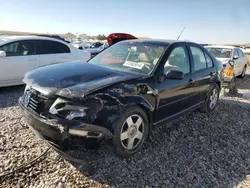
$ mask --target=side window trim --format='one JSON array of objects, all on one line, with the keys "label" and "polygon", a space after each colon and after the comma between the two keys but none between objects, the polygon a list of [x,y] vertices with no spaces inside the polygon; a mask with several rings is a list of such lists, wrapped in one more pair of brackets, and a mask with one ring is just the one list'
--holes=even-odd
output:
[{"label": "side window trim", "polygon": [[29,56],[38,55],[37,52],[37,48],[36,41],[33,39],[26,39],[22,40],[18,39],[20,40],[13,41],[6,44],[0,46],[0,48],[5,47],[3,46],[10,45],[16,43],[17,43],[19,47],[20,44],[22,44],[26,42],[33,42],[34,44],[34,46],[35,54],[23,55],[7,55],[7,52],[6,54],[7,56],[5,57],[16,57]]},{"label": "side window trim", "polygon": [[208,53],[204,50],[203,51],[205,57],[206,63],[207,68],[209,68],[211,67],[208,67],[207,56],[211,59],[212,63],[212,67],[214,67],[214,61],[213,60]]},{"label": "side window trim", "polygon": [[237,48],[239,49],[237,49],[239,57],[242,58],[244,57],[244,54],[241,49]]},{"label": "side window trim", "polygon": [[233,57],[236,55],[238,55],[239,57],[238,50],[235,48],[234,50]]},{"label": "side window trim", "polygon": [[192,63],[191,63],[189,51],[186,43],[177,43],[179,44],[174,44],[172,47],[171,51],[169,53],[163,61],[164,61],[163,66],[163,73],[164,71],[164,67],[173,51],[177,48],[181,47],[183,48],[186,55],[187,55],[187,59],[189,64],[189,72],[187,73],[183,73],[186,75],[192,74]]},{"label": "side window trim", "polygon": [[[1,45],[0,48],[2,48],[8,45],[9,45],[19,42],[18,40],[16,41],[14,41]],[[6,53],[6,57],[17,57],[15,56],[8,56],[7,51]]]},{"label": "side window trim", "polygon": [[[204,49],[203,49],[199,46],[195,44],[191,43],[190,42],[188,46],[190,55],[192,61],[191,62],[193,67],[191,68],[193,68],[193,72],[191,73],[198,73],[204,71],[206,69],[207,69],[207,63],[206,58],[204,53]],[[191,47],[198,48],[203,53],[206,63],[206,68],[200,69],[199,70],[195,70],[195,64],[192,52]],[[213,64],[214,66],[214,63]]]},{"label": "side window trim", "polygon": [[184,74],[187,75],[194,73],[193,72],[193,70],[191,58],[188,48],[187,44],[183,44],[183,46],[188,57],[189,69],[189,73]]}]

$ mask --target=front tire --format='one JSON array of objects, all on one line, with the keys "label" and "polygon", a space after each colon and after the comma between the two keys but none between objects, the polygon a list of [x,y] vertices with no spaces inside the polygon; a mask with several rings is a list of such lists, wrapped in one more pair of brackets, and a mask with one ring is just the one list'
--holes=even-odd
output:
[{"label": "front tire", "polygon": [[202,108],[200,108],[201,111],[206,113],[210,113],[214,111],[218,103],[220,90],[218,85],[216,84],[209,93],[204,105]]},{"label": "front tire", "polygon": [[245,65],[240,76],[240,78],[244,78],[246,73],[246,67],[247,69],[246,65]]},{"label": "front tire", "polygon": [[134,154],[142,147],[146,140],[148,136],[149,130],[149,123],[148,118],[146,114],[141,108],[137,107],[131,107],[126,110],[116,124],[113,140],[114,151],[118,156],[126,158]]}]

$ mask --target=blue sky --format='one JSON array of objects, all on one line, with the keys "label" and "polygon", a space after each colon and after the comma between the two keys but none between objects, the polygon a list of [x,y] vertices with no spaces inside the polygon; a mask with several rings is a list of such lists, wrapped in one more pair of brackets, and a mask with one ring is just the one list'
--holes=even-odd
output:
[{"label": "blue sky", "polygon": [[39,32],[60,33],[73,32],[85,33],[89,35],[104,34],[108,34],[114,32],[125,32],[130,33],[136,36],[147,36],[153,38],[176,39],[184,26],[187,27],[180,39],[208,43],[245,43],[250,42],[250,0],[154,0],[122,0],[124,1],[116,0],[45,0],[12,0],[6,1],[2,0],[0,3],[0,30],[9,30]]}]

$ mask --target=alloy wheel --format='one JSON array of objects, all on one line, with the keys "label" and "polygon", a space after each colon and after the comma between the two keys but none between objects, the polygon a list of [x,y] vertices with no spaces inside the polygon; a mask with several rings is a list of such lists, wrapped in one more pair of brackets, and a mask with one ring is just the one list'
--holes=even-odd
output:
[{"label": "alloy wheel", "polygon": [[244,67],[242,73],[242,78],[245,77],[246,69],[246,67]]},{"label": "alloy wheel", "polygon": [[143,138],[144,134],[144,124],[143,120],[139,115],[133,114],[126,119],[122,126],[121,131],[120,138],[122,146],[126,149],[131,150],[137,147],[141,142]]},{"label": "alloy wheel", "polygon": [[216,105],[218,100],[218,92],[216,88],[214,88],[211,93],[210,98],[210,102],[209,106],[212,110]]}]

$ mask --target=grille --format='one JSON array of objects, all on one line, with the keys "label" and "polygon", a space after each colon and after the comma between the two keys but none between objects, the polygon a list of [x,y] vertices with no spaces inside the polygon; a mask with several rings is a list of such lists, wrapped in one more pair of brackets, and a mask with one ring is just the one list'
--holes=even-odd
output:
[{"label": "grille", "polygon": [[30,98],[28,103],[27,106],[28,107],[34,111],[39,114],[42,114],[44,112],[48,112],[48,111],[50,107],[54,101],[55,100],[50,99],[43,95],[39,92],[34,90],[30,90],[31,92]]},{"label": "grille", "polygon": [[28,106],[34,110],[36,111],[38,107],[39,101],[35,100],[34,98],[30,98],[30,100]]},{"label": "grille", "polygon": [[43,111],[45,102],[44,100],[39,98],[39,97],[32,93],[29,101],[28,106],[30,108],[39,114]]}]

